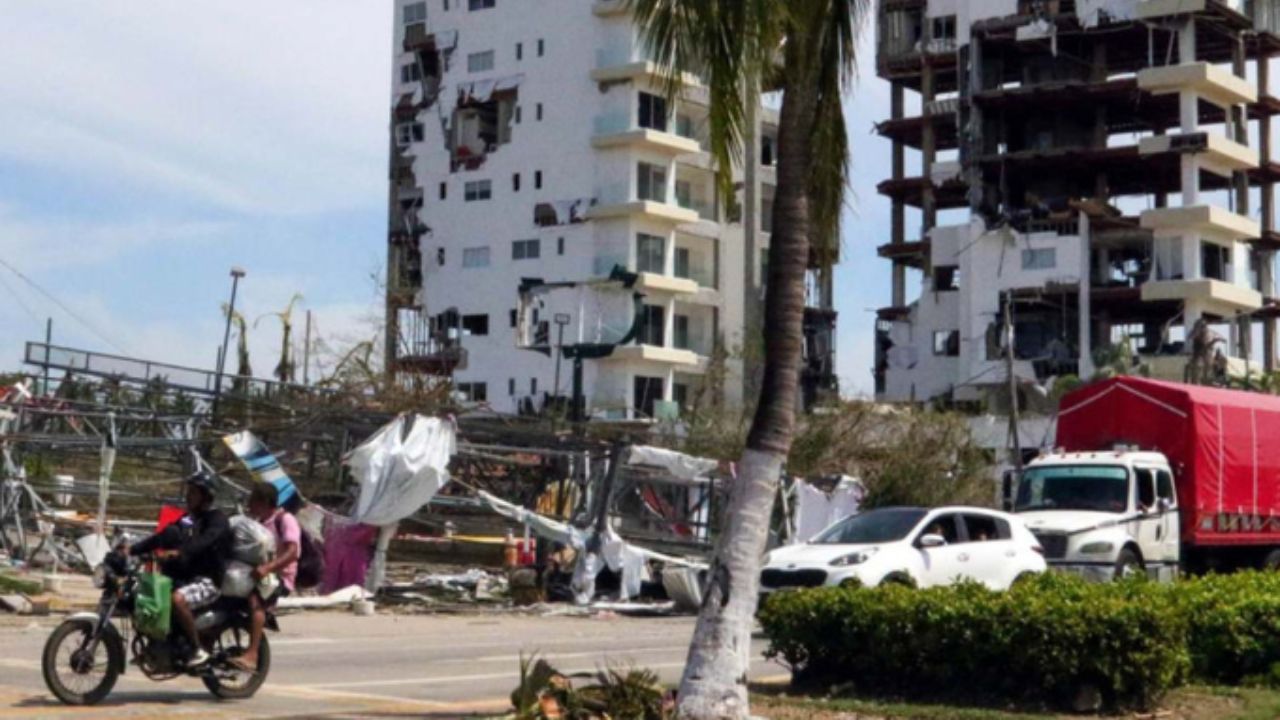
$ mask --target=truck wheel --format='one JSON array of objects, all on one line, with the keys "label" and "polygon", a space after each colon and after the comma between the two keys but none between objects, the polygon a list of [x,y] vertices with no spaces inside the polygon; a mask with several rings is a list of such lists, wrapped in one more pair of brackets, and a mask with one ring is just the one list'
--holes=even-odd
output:
[{"label": "truck wheel", "polygon": [[1131,548],[1126,547],[1121,550],[1116,562],[1114,575],[1115,579],[1124,579],[1136,575],[1144,574],[1144,567],[1141,559],[1135,551]]},{"label": "truck wheel", "polygon": [[1280,570],[1280,549],[1272,549],[1265,557],[1262,563],[1262,569],[1265,571],[1275,571]]}]

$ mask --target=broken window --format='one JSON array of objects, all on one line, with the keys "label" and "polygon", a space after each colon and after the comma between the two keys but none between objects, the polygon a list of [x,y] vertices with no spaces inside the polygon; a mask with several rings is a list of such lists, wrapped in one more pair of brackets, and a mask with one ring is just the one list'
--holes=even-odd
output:
[{"label": "broken window", "polygon": [[955,357],[959,356],[960,338],[959,330],[946,330],[933,332],[933,355],[940,356]]},{"label": "broken window", "polygon": [[637,271],[661,274],[665,273],[665,254],[666,240],[662,237],[641,233],[637,235]]},{"label": "broken window", "polygon": [[401,147],[406,147],[415,142],[422,142],[424,138],[424,127],[422,123],[402,123],[396,126],[396,135],[397,145]]},{"label": "broken window", "polygon": [[956,15],[948,15],[931,18],[931,35],[932,39],[954,39],[956,35]]},{"label": "broken window", "polygon": [[463,396],[465,400],[472,402],[483,402],[487,401],[487,387],[486,383],[480,382],[474,382],[470,383],[462,382],[455,385],[456,391]]},{"label": "broken window", "polygon": [[511,127],[516,113],[518,100],[517,85],[519,81],[518,77],[465,83],[459,89],[459,100],[453,114],[450,138],[453,157],[453,168],[475,169],[481,166],[485,155],[511,140]]},{"label": "broken window", "polygon": [[1041,249],[1023,249],[1021,252],[1022,270],[1044,270],[1056,268],[1056,248],[1043,248]]},{"label": "broken window", "polygon": [[663,400],[664,379],[660,377],[635,376],[634,381],[634,410],[644,417],[654,417],[656,402]]},{"label": "broken window", "polygon": [[480,72],[492,70],[494,66],[494,51],[489,50],[487,51],[478,52],[468,54],[467,60],[468,72]]},{"label": "broken window", "polygon": [[468,0],[468,7],[469,11],[474,11],[486,9],[491,9],[495,7],[495,0]]},{"label": "broken window", "polygon": [[952,291],[960,289],[960,272],[958,266],[940,266],[934,268],[933,279],[933,289],[936,291]]},{"label": "broken window", "polygon": [[467,181],[464,188],[464,198],[466,202],[474,201],[487,200],[491,199],[491,181],[487,180]]},{"label": "broken window", "polygon": [[538,259],[540,256],[540,239],[529,239],[527,240],[518,240],[512,242],[512,260]]},{"label": "broken window", "polygon": [[1231,282],[1228,276],[1230,263],[1230,250],[1216,243],[1202,242],[1201,248],[1202,262],[1202,277]]},{"label": "broken window", "polygon": [[638,199],[666,203],[666,168],[648,163],[640,162],[638,166],[637,194]]},{"label": "broken window", "polygon": [[487,336],[489,329],[488,314],[474,314],[462,316],[462,326],[464,334],[476,336]]},{"label": "broken window", "polygon": [[401,66],[401,83],[412,83],[420,81],[422,76],[420,68],[416,61]]},{"label": "broken window", "polygon": [[486,246],[482,247],[465,248],[463,252],[463,262],[462,264],[464,268],[473,268],[486,267],[490,265],[490,248]]},{"label": "broken window", "polygon": [[666,98],[641,91],[638,95],[639,99],[639,110],[638,127],[652,129],[664,132],[667,130],[667,103]]},{"label": "broken window", "polygon": [[427,10],[425,2],[416,2],[405,5],[403,9],[403,24],[407,26],[416,23],[422,23],[426,22]]}]

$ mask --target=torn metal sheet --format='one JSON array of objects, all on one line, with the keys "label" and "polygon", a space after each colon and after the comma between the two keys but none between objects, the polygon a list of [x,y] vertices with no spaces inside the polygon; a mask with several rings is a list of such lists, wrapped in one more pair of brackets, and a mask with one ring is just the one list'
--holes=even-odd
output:
[{"label": "torn metal sheet", "polygon": [[719,461],[688,455],[664,448],[648,446],[631,446],[626,464],[652,466],[662,468],[677,478],[687,481],[691,484],[705,484],[708,480],[708,476],[718,469]]}]

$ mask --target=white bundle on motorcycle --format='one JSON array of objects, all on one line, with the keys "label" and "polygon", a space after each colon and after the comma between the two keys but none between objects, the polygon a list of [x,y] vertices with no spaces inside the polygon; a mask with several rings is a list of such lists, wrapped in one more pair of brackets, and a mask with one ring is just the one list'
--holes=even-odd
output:
[{"label": "white bundle on motorcycle", "polygon": [[227,565],[221,586],[222,596],[236,598],[247,598],[256,586],[256,582],[252,575],[254,567],[246,563],[232,560]]},{"label": "white bundle on motorcycle", "polygon": [[229,519],[233,534],[232,559],[255,566],[268,561],[275,555],[275,539],[271,531],[256,521],[244,515],[237,515]]}]

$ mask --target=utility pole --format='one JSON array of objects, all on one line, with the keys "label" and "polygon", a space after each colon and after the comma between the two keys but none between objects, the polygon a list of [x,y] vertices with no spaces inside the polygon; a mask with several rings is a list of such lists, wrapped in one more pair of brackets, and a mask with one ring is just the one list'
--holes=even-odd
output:
[{"label": "utility pole", "polygon": [[311,344],[312,326],[312,311],[308,309],[306,312],[306,324],[303,354],[304,358],[303,373],[303,384],[309,386],[309,364]]},{"label": "utility pole", "polygon": [[555,359],[554,380],[554,397],[560,398],[560,379],[561,357],[563,353],[563,337],[565,326],[570,322],[571,318],[569,314],[565,313],[556,313],[553,318],[555,323],[558,327],[558,335]]},{"label": "utility pole", "polygon": [[43,375],[41,394],[46,397],[50,396],[49,384],[50,386],[49,368],[51,357],[52,328],[53,322],[51,317],[48,317],[46,323],[45,345]]},{"label": "utility pole", "polygon": [[225,359],[227,353],[232,319],[234,312],[239,280],[246,274],[244,269],[234,265],[229,272],[233,280],[229,305],[227,311],[222,348],[218,358],[215,379],[214,395],[211,411],[211,423],[216,423],[220,401]]},{"label": "utility pole", "polygon": [[1012,318],[1012,293],[1006,292],[1003,299],[1003,333],[1005,344],[1005,364],[1008,383],[1009,417],[1008,429],[1012,463],[1016,479],[1022,476],[1022,455],[1019,434],[1019,408],[1016,377],[1014,371],[1014,328]]}]

